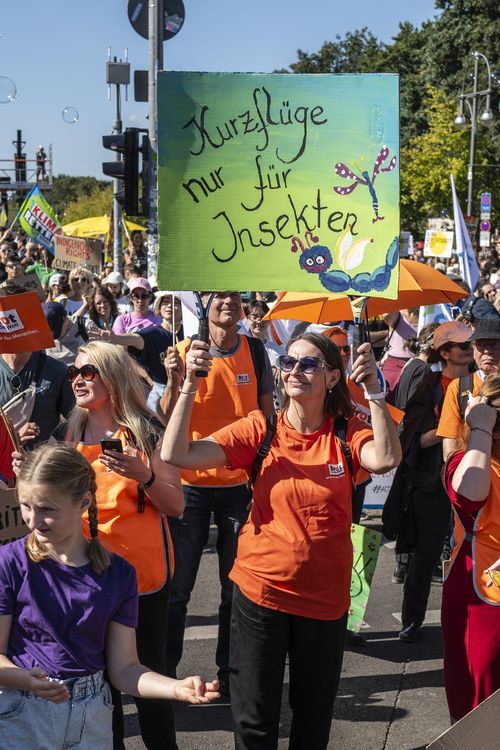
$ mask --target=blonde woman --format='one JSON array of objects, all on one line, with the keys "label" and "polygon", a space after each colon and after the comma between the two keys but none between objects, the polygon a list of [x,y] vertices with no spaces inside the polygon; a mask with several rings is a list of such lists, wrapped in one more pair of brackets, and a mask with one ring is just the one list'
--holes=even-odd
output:
[{"label": "blonde woman", "polygon": [[68,315],[71,315],[79,310],[85,302],[85,298],[90,294],[92,287],[93,275],[88,269],[81,267],[77,267],[70,272],[69,277],[69,283],[71,290],[67,296],[65,307]]},{"label": "blonde woman", "polygon": [[[96,498],[99,515],[99,536],[105,546],[126,559],[136,570],[139,592],[139,614],[137,632],[137,645],[140,662],[160,673],[165,673],[166,627],[168,600],[168,586],[173,560],[172,546],[164,514],[179,516],[183,510],[183,497],[178,470],[161,461],[157,447],[159,436],[146,405],[143,387],[134,362],[123,348],[100,342],[92,342],[80,348],[74,365],[67,369],[77,404],[66,422],[53,434],[57,439],[72,444],[89,462],[96,474]],[[176,748],[173,712],[170,704],[137,700],[141,731],[146,744],[156,743],[166,748]],[[120,694],[112,690],[116,715],[114,721],[114,747],[120,747],[123,740],[123,723]],[[118,440],[122,451],[102,450],[101,440]],[[90,538],[89,522],[84,519],[84,534]],[[15,453],[15,464],[22,457]]]}]

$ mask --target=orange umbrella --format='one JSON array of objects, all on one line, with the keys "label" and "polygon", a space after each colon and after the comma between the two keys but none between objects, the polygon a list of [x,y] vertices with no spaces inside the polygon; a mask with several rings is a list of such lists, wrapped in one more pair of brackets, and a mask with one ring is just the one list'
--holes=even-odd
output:
[{"label": "orange umbrella", "polygon": [[[413,261],[402,259],[400,262],[398,298],[394,299],[375,297],[368,298],[366,313],[368,317],[374,317],[381,314],[424,305],[455,303],[459,299],[467,296],[467,292],[446,276],[428,265]],[[346,294],[326,294],[286,292],[278,301],[266,317],[278,319],[300,320],[317,323],[340,320],[350,320],[354,318],[352,310],[353,301]]]}]

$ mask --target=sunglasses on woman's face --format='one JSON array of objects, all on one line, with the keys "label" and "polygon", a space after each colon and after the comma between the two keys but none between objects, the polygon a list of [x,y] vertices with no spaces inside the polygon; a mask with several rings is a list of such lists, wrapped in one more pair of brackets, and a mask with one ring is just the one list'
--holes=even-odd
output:
[{"label": "sunglasses on woman's face", "polygon": [[88,279],[85,277],[73,277],[73,281],[79,283],[89,283]]},{"label": "sunglasses on woman's face", "polygon": [[338,350],[346,354],[349,354],[351,350],[351,349],[350,345],[337,345]]},{"label": "sunglasses on woman's face", "polygon": [[462,351],[466,351],[471,348],[471,343],[470,341],[466,341],[464,342],[456,343],[452,343],[447,347],[445,348],[448,350],[452,348],[457,347]]},{"label": "sunglasses on woman's face", "polygon": [[319,366],[324,366],[325,362],[320,358],[312,356],[308,356],[297,359],[290,355],[280,355],[278,359],[278,364],[281,371],[289,374],[295,367],[298,363],[299,370],[306,374],[312,374],[317,370]]},{"label": "sunglasses on woman's face", "polygon": [[131,297],[132,300],[140,301],[149,300],[150,295],[146,293],[142,294],[132,294]]},{"label": "sunglasses on woman's face", "polygon": [[68,367],[67,373],[69,381],[73,383],[79,374],[86,382],[93,381],[96,375],[99,371],[94,365],[90,364],[86,364],[79,368],[74,365]]}]

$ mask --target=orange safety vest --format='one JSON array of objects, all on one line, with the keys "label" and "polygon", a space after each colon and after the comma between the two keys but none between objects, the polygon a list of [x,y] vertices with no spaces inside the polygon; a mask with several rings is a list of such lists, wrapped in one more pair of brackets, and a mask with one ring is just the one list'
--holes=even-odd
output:
[{"label": "orange safety vest", "polygon": [[[252,358],[246,336],[239,335],[240,345],[238,349],[233,355],[226,357],[214,357],[208,376],[199,380],[198,391],[194,400],[193,411],[190,423],[190,440],[197,440],[205,437],[247,415],[252,411],[259,408],[257,379]],[[216,487],[237,485],[246,483],[248,476],[244,470],[233,470],[223,468],[198,471],[184,470],[180,473],[184,484]],[[190,344],[190,339],[185,339],[178,347],[181,357],[185,360],[185,354]]]},{"label": "orange safety vest", "polygon": [[[98,518],[99,539],[108,550],[119,555],[132,564],[136,571],[138,582],[138,590],[140,594],[152,593],[161,589],[166,583],[168,571],[167,559],[173,573],[173,548],[167,523],[146,495],[145,499],[144,512],[138,513],[138,485],[136,481],[111,472],[99,461],[98,457],[102,452],[100,444],[88,445],[80,442],[76,449],[87,459],[95,471],[97,488],[96,495]],[[83,515],[83,533],[90,539],[88,514]],[[114,436],[120,439],[123,445],[127,445],[125,430],[120,427]]]},{"label": "orange safety vest", "polygon": [[455,560],[461,545],[465,539],[471,540],[472,550],[473,572],[473,583],[476,594],[484,602],[493,605],[500,605],[500,588],[494,585],[487,588],[486,584],[490,579],[488,574],[483,572],[500,557],[500,465],[492,458],[492,478],[489,495],[486,503],[477,514],[474,525],[472,535],[466,533],[465,529],[455,509],[455,537],[456,541],[448,574]]}]

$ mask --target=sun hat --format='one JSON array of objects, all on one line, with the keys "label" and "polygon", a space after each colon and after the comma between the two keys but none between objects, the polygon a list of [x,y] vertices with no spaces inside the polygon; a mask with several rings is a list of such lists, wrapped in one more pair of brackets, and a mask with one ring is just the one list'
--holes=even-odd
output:
[{"label": "sun hat", "polygon": [[441,324],[435,329],[433,337],[433,348],[437,350],[449,343],[461,343],[471,339],[472,329],[464,323],[459,321],[448,321]]},{"label": "sun hat", "polygon": [[102,283],[103,285],[110,284],[124,284],[124,278],[121,273],[112,271],[103,279]]},{"label": "sun hat", "polygon": [[161,291],[155,292],[154,312],[158,315],[160,314],[160,308],[164,298],[169,297],[175,296],[179,300],[181,299],[180,292],[172,291]]},{"label": "sun hat", "polygon": [[48,286],[50,287],[56,284],[58,285],[65,281],[66,281],[66,276],[63,274],[57,273],[53,273],[49,278],[48,282]]}]

